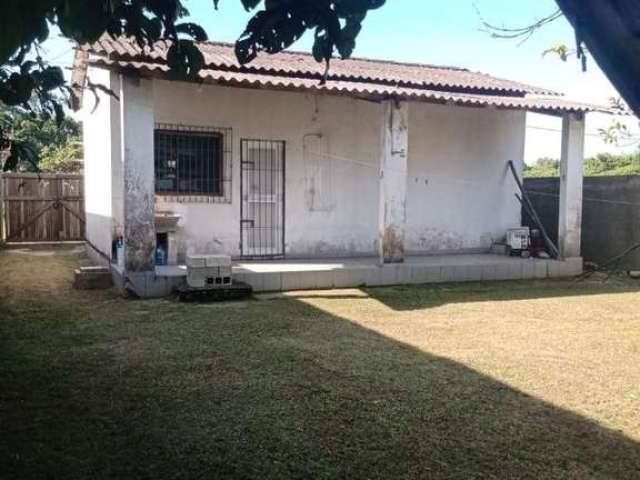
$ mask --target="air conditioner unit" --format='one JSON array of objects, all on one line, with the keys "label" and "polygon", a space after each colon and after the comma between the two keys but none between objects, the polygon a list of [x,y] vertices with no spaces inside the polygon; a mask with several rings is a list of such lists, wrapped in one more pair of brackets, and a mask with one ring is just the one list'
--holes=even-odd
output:
[{"label": "air conditioner unit", "polygon": [[231,257],[226,255],[187,255],[186,259],[187,271],[187,285],[192,288],[201,289],[212,289],[229,287],[232,283],[232,274]]}]

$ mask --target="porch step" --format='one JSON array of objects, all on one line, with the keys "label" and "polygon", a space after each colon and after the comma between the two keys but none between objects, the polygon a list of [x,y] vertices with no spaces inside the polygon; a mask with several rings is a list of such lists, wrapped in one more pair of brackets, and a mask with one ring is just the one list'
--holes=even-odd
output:
[{"label": "porch step", "polygon": [[109,268],[102,266],[89,266],[87,267],[81,267],[74,272],[74,288],[81,290],[104,289],[112,288],[113,283],[112,276]]}]

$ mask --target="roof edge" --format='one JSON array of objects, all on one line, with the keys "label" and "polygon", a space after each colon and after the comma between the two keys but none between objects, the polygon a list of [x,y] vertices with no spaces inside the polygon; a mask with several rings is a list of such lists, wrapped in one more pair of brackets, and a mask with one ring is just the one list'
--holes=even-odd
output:
[{"label": "roof edge", "polygon": [[[302,79],[255,74],[253,77],[267,77],[265,78],[250,78],[253,74],[241,73],[248,78],[239,78],[232,72],[206,69],[200,72],[199,79],[190,81],[194,83],[204,83],[232,87],[282,91],[313,92],[377,101],[394,98],[427,103],[446,104],[479,108],[493,108],[541,113],[549,115],[563,115],[569,113],[585,113],[598,112],[612,114],[618,113],[606,107],[564,100],[548,96],[517,97],[502,95],[489,95],[397,87],[387,87],[376,84],[369,84],[369,89],[365,83],[335,81],[335,83],[356,83],[353,89],[343,85],[331,85],[332,81],[323,85],[318,82],[311,85],[305,85],[295,82],[309,79]],[[163,80],[174,81],[187,81],[168,77],[168,66],[159,64],[142,64],[135,66],[126,61],[113,61],[103,57],[89,62],[87,64],[125,74],[136,73]]]}]

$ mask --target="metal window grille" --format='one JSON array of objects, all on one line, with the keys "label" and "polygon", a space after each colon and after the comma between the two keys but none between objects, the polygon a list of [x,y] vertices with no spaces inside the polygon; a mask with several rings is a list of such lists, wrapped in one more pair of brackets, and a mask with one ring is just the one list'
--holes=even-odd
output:
[{"label": "metal window grille", "polygon": [[157,123],[154,136],[155,194],[169,201],[217,203],[231,203],[232,155],[232,132],[230,128],[200,127]]}]

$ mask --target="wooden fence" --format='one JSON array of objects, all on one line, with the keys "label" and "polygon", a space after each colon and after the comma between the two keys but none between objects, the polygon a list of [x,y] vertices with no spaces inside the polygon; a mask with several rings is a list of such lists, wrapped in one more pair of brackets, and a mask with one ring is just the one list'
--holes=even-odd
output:
[{"label": "wooden fence", "polygon": [[78,174],[2,173],[0,177],[0,239],[6,242],[49,242],[79,240],[84,238],[85,225],[83,176]]}]

